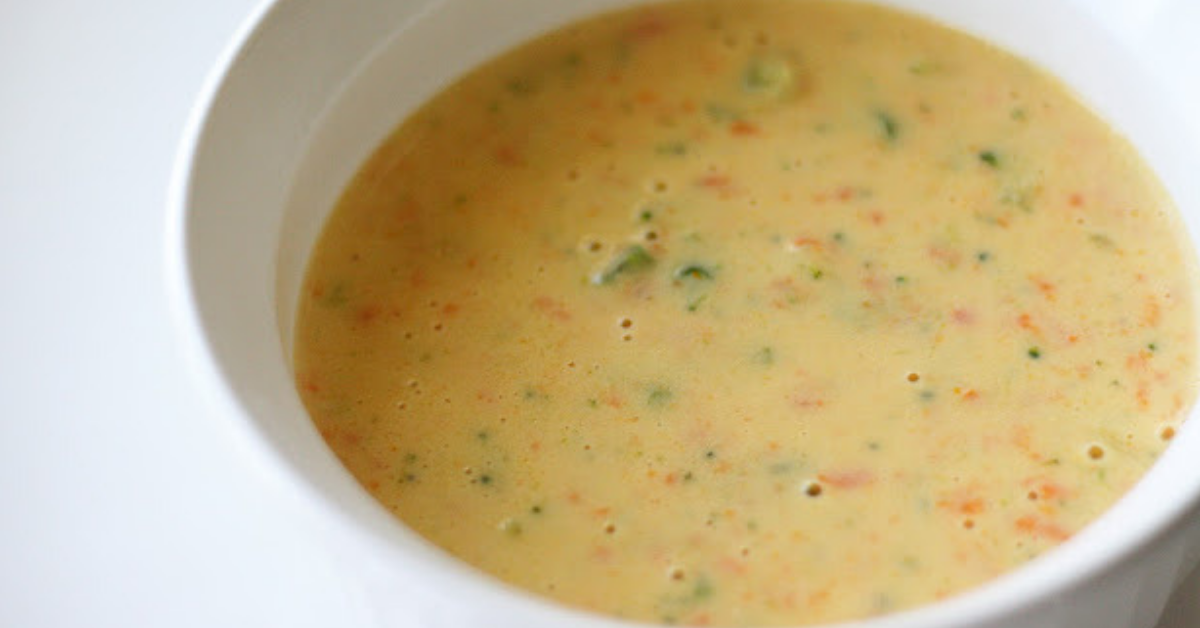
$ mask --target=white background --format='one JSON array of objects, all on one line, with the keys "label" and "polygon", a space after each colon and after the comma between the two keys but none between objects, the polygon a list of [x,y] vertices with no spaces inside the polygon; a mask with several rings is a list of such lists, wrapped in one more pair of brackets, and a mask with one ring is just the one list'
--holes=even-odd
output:
[{"label": "white background", "polygon": [[[166,189],[183,125],[209,71],[241,22],[255,10],[255,0],[0,0],[0,626],[357,626],[367,622],[355,595],[320,544],[280,522],[266,485],[234,450],[187,377],[172,337],[163,270]],[[1091,4],[1119,37],[1151,64],[1185,110],[1200,113],[1200,1],[1095,0]],[[1200,627],[1200,572],[1183,586],[1162,628]],[[1195,118],[1188,132],[1200,138]]]}]

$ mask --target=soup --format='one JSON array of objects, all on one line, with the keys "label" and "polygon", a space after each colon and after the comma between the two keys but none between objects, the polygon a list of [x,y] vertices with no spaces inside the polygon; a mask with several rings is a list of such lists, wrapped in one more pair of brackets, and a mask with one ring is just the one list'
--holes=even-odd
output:
[{"label": "soup", "polygon": [[944,598],[1011,570],[1070,538],[1129,489],[1163,450],[1195,396],[1194,263],[1171,201],[1128,144],[1045,73],[978,40],[895,10],[847,2],[752,0],[672,3],[609,14],[558,31],[495,59],[438,95],[387,138],[349,184],[312,254],[298,312],[295,351],[296,384],[321,434],[363,486],[407,524],[457,557],[511,584],[567,604],[634,620],[689,625],[797,625],[875,616]]}]

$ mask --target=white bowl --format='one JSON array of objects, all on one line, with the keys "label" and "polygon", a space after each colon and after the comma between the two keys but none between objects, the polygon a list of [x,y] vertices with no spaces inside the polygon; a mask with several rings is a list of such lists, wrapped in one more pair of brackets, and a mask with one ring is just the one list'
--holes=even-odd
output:
[{"label": "white bowl", "polygon": [[[280,0],[268,4],[243,30],[217,68],[197,108],[178,159],[166,253],[179,335],[216,417],[227,425],[231,443],[242,450],[277,490],[264,498],[278,501],[290,517],[279,525],[304,528],[336,552],[351,584],[382,626],[614,627],[623,623],[557,605],[512,589],[452,559],[397,521],[362,489],[329,450],[309,420],[295,390],[290,365],[292,321],[305,259],[342,186],[375,146],[408,112],[467,70],[515,44],[555,26],[632,0]],[[938,604],[856,624],[869,628],[1014,627],[1148,628],[1154,624],[1175,584],[1200,558],[1200,479],[1193,462],[1200,457],[1200,424],[1185,424],[1162,459],[1125,499],[1061,548],[985,586]],[[892,4],[931,16],[1015,51],[1061,77],[1089,104],[1133,141],[1178,201],[1194,242],[1200,216],[1200,151],[1176,131],[1186,127],[1141,66],[1072,0],[889,0]]]}]

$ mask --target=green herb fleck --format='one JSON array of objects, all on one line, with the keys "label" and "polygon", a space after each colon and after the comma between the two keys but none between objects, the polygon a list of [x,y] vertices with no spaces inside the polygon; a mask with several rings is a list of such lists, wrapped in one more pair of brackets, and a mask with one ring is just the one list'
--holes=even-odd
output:
[{"label": "green herb fleck", "polygon": [[1007,186],[1001,191],[1000,200],[1003,204],[1014,205],[1023,211],[1028,213],[1033,211],[1033,204],[1039,192],[1040,188],[1034,184],[1026,183],[1024,184]]},{"label": "green herb fleck", "polygon": [[1099,233],[1094,233],[1089,235],[1089,240],[1098,247],[1105,249],[1111,249],[1115,247],[1115,242],[1107,235]]},{"label": "green herb fleck", "polygon": [[981,162],[994,169],[998,169],[1000,166],[1000,159],[997,153],[992,150],[984,150],[978,153],[978,157]]},{"label": "green herb fleck", "polygon": [[909,281],[907,277],[903,275],[900,275],[895,277],[894,281],[897,285],[901,285],[905,284]]},{"label": "green herb fleck", "polygon": [[774,364],[775,360],[774,352],[772,347],[763,347],[754,352],[754,354],[750,357],[753,363],[761,365],[769,365]]},{"label": "green herb fleck", "polygon": [[884,138],[888,143],[893,144],[898,140],[900,133],[900,126],[898,122],[892,115],[884,111],[878,110],[874,112],[875,120]]},{"label": "green herb fleck", "polygon": [[808,270],[810,270],[810,275],[813,280],[820,280],[824,276],[824,272],[821,268],[812,267]]},{"label": "green herb fleck", "polygon": [[677,156],[681,156],[686,155],[688,151],[688,147],[686,143],[682,141],[672,141],[658,144],[655,149],[655,152],[660,155]]},{"label": "green herb fleck", "polygon": [[492,476],[488,474],[484,474],[479,477],[479,483],[486,486],[492,484],[493,480]]},{"label": "green herb fleck", "polygon": [[991,258],[991,253],[988,251],[979,251],[976,255],[976,259],[981,263],[988,262]]},{"label": "green herb fleck", "polygon": [[768,472],[773,475],[786,475],[792,473],[796,467],[795,463],[788,461],[778,461],[769,464],[767,467]]},{"label": "green herb fleck", "polygon": [[688,300],[686,307],[687,312],[696,312],[703,303],[707,300],[708,296],[707,294],[703,294]]},{"label": "green herb fleck", "polygon": [[593,274],[590,282],[595,285],[602,285],[609,284],[616,280],[619,276],[633,274],[649,269],[655,264],[655,260],[645,248],[636,244],[627,247],[617,252],[604,269]]},{"label": "green herb fleck", "polygon": [[511,518],[505,518],[499,525],[499,529],[505,534],[509,536],[519,536],[523,533],[523,528],[520,522]]},{"label": "green herb fleck", "polygon": [[534,86],[527,78],[513,78],[506,85],[507,90],[512,94],[516,96],[525,96],[534,92]]},{"label": "green herb fleck", "polygon": [[940,67],[937,63],[927,60],[921,60],[911,63],[908,68],[908,69],[911,74],[918,76],[925,76],[933,73],[940,69]]},{"label": "green herb fleck", "polygon": [[1040,359],[1042,355],[1041,350],[1035,346],[1028,349],[1027,354],[1031,359]]},{"label": "green herb fleck", "polygon": [[656,386],[652,388],[647,397],[647,405],[654,407],[663,407],[669,403],[674,397],[674,393],[668,388],[664,386]]},{"label": "green herb fleck", "polygon": [[324,296],[322,302],[325,306],[332,307],[340,307],[345,305],[349,302],[348,287],[344,282],[337,282]]},{"label": "green herb fleck", "polygon": [[714,272],[704,265],[696,263],[682,265],[674,271],[673,276],[676,280],[712,280],[714,276]]},{"label": "green herb fleck", "polygon": [[747,65],[743,73],[742,82],[743,87],[747,92],[775,96],[781,95],[791,86],[794,76],[792,66],[786,59],[776,56],[753,58]]},{"label": "green herb fleck", "polygon": [[692,598],[697,601],[707,600],[715,595],[715,589],[708,577],[701,575],[697,580],[692,590]]},{"label": "green herb fleck", "polygon": [[476,438],[481,442],[486,442],[489,440],[490,436],[489,432],[485,430],[480,431],[476,434]]},{"label": "green herb fleck", "polygon": [[1147,345],[1147,349],[1152,352],[1156,352],[1158,350],[1158,346],[1156,343],[1152,342]]},{"label": "green herb fleck", "polygon": [[741,114],[734,110],[723,105],[712,103],[708,103],[705,108],[706,113],[714,123],[723,124],[736,121],[741,119]]}]

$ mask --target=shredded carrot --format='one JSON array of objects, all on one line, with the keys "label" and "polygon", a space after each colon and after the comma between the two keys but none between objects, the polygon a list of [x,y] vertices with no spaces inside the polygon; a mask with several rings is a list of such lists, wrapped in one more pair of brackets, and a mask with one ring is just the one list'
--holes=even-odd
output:
[{"label": "shredded carrot", "polygon": [[612,140],[610,136],[604,132],[596,129],[589,129],[586,134],[586,138],[594,144],[601,146],[608,146],[612,144]]},{"label": "shredded carrot", "polygon": [[1061,484],[1043,475],[1039,475],[1023,480],[1022,485],[1028,488],[1041,500],[1054,500],[1058,498],[1063,498],[1069,495],[1068,489]]},{"label": "shredded carrot", "polygon": [[959,251],[936,245],[929,247],[928,254],[935,260],[943,264],[952,269],[957,267],[961,260],[962,255]]},{"label": "shredded carrot", "polygon": [[650,39],[666,33],[668,29],[668,25],[665,19],[661,15],[653,14],[645,16],[638,22],[631,27],[627,32],[632,39],[639,40]]},{"label": "shredded carrot", "polygon": [[1021,424],[1011,427],[1013,444],[1029,458],[1034,461],[1041,461],[1043,458],[1042,454],[1034,450],[1031,429],[1028,425]]},{"label": "shredded carrot", "polygon": [[808,395],[801,395],[797,394],[792,396],[791,400],[795,406],[801,409],[808,410],[819,409],[825,407],[825,401],[819,397]]},{"label": "shredded carrot", "polygon": [[1031,275],[1030,279],[1035,285],[1044,298],[1052,302],[1056,300],[1056,286],[1051,282],[1042,278]]},{"label": "shredded carrot", "polygon": [[322,388],[318,381],[320,377],[317,372],[310,371],[297,374],[297,385],[304,391],[315,394],[320,392]]},{"label": "shredded carrot", "polygon": [[508,166],[521,166],[525,164],[523,157],[519,154],[515,148],[510,145],[502,145],[496,149],[494,154],[497,161],[502,164]]},{"label": "shredded carrot", "polygon": [[658,102],[659,98],[658,93],[653,90],[647,89],[641,89],[634,97],[639,104],[648,105]]},{"label": "shredded carrot", "polygon": [[617,391],[616,387],[611,387],[603,393],[600,400],[603,403],[607,406],[616,409],[621,408],[624,404],[624,399]]},{"label": "shredded carrot", "polygon": [[535,298],[532,304],[535,309],[551,318],[560,322],[566,322],[572,319],[571,313],[563,303],[550,297],[544,295]]},{"label": "shredded carrot", "polygon": [[1150,397],[1148,385],[1143,383],[1138,386],[1135,396],[1139,407],[1146,410],[1150,405]]},{"label": "shredded carrot", "polygon": [[1161,321],[1161,307],[1154,296],[1147,296],[1143,309],[1142,323],[1147,327],[1157,327]]},{"label": "shredded carrot", "polygon": [[604,563],[608,563],[613,559],[614,553],[613,549],[609,547],[600,545],[593,546],[592,557],[595,562]]},{"label": "shredded carrot", "polygon": [[1022,328],[1033,332],[1036,334],[1040,335],[1041,331],[1037,325],[1033,323],[1031,315],[1027,313],[1023,313],[1018,316],[1017,323]]},{"label": "shredded carrot", "polygon": [[730,131],[733,135],[746,136],[757,135],[760,131],[759,127],[752,123],[742,120],[735,120],[730,126]]},{"label": "shredded carrot", "polygon": [[718,568],[728,573],[740,575],[746,573],[747,569],[746,563],[744,561],[726,555],[718,559]]},{"label": "shredded carrot", "polygon": [[1018,531],[1033,536],[1047,539],[1059,542],[1064,541],[1070,537],[1070,533],[1054,522],[1045,520],[1033,515],[1026,515],[1019,518],[1015,521],[1015,526]]},{"label": "shredded carrot", "polygon": [[374,303],[362,307],[357,311],[356,316],[359,323],[368,323],[374,320],[382,311],[382,306],[376,303]]},{"label": "shredded carrot", "polygon": [[986,502],[978,494],[979,486],[969,486],[953,491],[937,501],[938,506],[956,513],[970,515],[976,515],[982,513],[986,510]]},{"label": "shredded carrot", "polygon": [[836,488],[843,489],[853,489],[869,485],[875,482],[876,478],[872,471],[864,469],[853,469],[855,470],[834,471],[818,474],[818,479],[823,483]]}]

